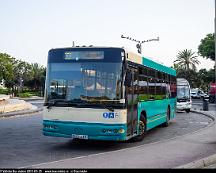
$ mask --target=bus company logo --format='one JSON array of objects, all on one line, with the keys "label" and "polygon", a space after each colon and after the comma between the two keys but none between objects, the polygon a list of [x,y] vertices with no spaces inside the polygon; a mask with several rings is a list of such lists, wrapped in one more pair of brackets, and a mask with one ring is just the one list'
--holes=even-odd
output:
[{"label": "bus company logo", "polygon": [[118,114],[114,112],[105,112],[104,114],[103,112],[103,117],[106,118],[113,118],[118,117]]}]

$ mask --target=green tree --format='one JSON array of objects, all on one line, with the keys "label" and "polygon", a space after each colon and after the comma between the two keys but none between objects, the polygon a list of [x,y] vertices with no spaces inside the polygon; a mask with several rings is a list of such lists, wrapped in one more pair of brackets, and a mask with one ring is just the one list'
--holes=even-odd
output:
[{"label": "green tree", "polygon": [[200,62],[197,59],[197,55],[196,57],[195,52],[192,52],[192,50],[185,49],[185,50],[178,52],[177,57],[177,58],[174,62],[174,68],[176,68],[177,72],[177,77],[182,77],[186,79],[191,83],[193,79],[193,86],[194,84],[195,86],[194,82],[194,78],[193,78],[195,73],[196,73],[196,64],[197,66]]},{"label": "green tree", "polygon": [[215,35],[213,34],[207,34],[205,38],[200,41],[201,42],[199,46],[198,47],[198,51],[199,55],[200,55],[205,58],[213,60],[215,60]]},{"label": "green tree", "polygon": [[206,88],[208,85],[208,81],[206,77],[207,77],[208,73],[209,72],[205,69],[200,69],[197,73],[196,84],[197,88],[200,88],[205,91],[208,89]]},{"label": "green tree", "polygon": [[21,92],[23,88],[28,89],[26,90],[43,91],[44,89],[46,72],[46,68],[45,68],[37,63],[30,64],[24,61],[15,59],[9,55],[4,53],[0,53],[0,83],[3,79],[6,87],[10,89],[11,93],[11,94],[16,96],[18,92]]},{"label": "green tree", "polygon": [[13,70],[12,64],[12,60],[10,56],[10,55],[4,53],[0,53],[0,82],[3,78],[4,80],[8,80],[12,79],[13,75],[12,68]]},{"label": "green tree", "polygon": [[31,77],[31,68],[30,64],[26,62],[21,60],[17,60],[15,59],[13,63],[13,67],[14,79],[13,79],[18,93],[18,90],[21,91],[23,87],[24,81],[29,80]]},{"label": "green tree", "polygon": [[41,66],[37,63],[33,63],[32,65],[31,63],[31,68],[32,86],[35,91],[37,91],[41,90],[44,85],[45,80],[46,70],[43,66]]},{"label": "green tree", "polygon": [[173,62],[175,63],[179,66],[178,67],[187,71],[190,69],[195,70],[196,70],[196,65],[200,64],[201,63],[197,60],[197,56],[193,54],[195,54],[195,52],[192,52],[192,50],[185,49],[185,50],[178,52],[177,57],[177,59]]}]

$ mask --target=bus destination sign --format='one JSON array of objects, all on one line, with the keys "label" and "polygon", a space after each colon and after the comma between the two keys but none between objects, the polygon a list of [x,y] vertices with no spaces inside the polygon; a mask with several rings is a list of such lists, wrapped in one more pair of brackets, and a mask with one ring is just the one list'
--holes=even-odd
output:
[{"label": "bus destination sign", "polygon": [[96,60],[100,59],[104,59],[104,52],[102,51],[66,51],[64,54],[64,59],[67,60],[73,60],[88,59],[96,59]]}]

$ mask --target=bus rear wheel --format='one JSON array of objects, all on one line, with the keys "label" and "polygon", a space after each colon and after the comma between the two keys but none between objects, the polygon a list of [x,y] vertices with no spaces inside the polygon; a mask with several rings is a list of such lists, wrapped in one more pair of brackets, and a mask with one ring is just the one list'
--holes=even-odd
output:
[{"label": "bus rear wheel", "polygon": [[141,115],[139,123],[139,134],[137,136],[133,137],[132,141],[133,140],[135,142],[137,142],[142,141],[145,135],[146,131],[146,120],[144,116],[142,115]]}]

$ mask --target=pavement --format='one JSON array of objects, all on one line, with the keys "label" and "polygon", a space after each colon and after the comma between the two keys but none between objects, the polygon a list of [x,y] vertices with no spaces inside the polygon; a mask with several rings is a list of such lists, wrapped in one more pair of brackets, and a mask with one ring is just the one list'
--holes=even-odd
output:
[{"label": "pavement", "polygon": [[26,98],[14,97],[15,98],[26,101],[30,101],[43,100],[45,98],[37,96],[33,96],[31,97]]},{"label": "pavement", "polygon": [[[185,169],[192,168],[207,168],[207,169],[212,167],[214,168],[216,167],[215,163],[216,165],[216,153],[211,155],[210,155],[206,157],[204,157],[200,159],[195,160],[189,163],[182,165],[181,165],[175,168],[181,168]],[[209,129],[206,129],[208,133],[208,130],[212,135],[212,133],[216,133],[216,125],[215,121],[216,117],[216,111],[196,111],[196,109],[191,111],[194,112],[208,116],[213,119],[212,127],[213,125],[213,127]],[[211,142],[210,143],[216,144],[216,142],[215,138],[212,139],[215,139]],[[211,135],[210,134],[209,138],[210,141]],[[208,142],[209,142],[209,141],[205,141]],[[211,131],[212,130],[214,131]]]},{"label": "pavement", "polygon": [[8,95],[4,95],[0,94],[0,101],[5,100],[10,98],[10,96]]},{"label": "pavement", "polygon": [[15,116],[20,115],[35,113],[43,110],[41,109],[43,108],[39,108],[36,106],[26,101],[38,100],[42,100],[44,98],[39,97],[35,97],[24,99],[16,97],[12,98],[6,95],[0,95],[0,118],[7,117]]}]

